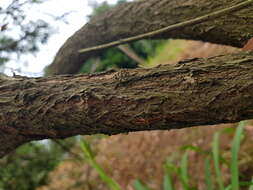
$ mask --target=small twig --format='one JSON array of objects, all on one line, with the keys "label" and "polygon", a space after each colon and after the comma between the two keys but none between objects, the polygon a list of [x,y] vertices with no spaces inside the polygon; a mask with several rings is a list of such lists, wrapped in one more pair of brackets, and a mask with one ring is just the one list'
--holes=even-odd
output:
[{"label": "small twig", "polygon": [[84,53],[96,50],[107,48],[123,44],[142,39],[151,37],[159,34],[177,29],[181,29],[182,28],[190,25],[202,23],[203,22],[220,16],[231,12],[239,10],[249,5],[253,4],[253,0],[246,0],[246,1],[230,7],[220,10],[213,12],[209,14],[185,21],[175,24],[169,26],[150,32],[142,34],[127,38],[122,39],[108,43],[92,47],[86,48],[79,50],[79,53]]},{"label": "small twig", "polygon": [[19,43],[24,40],[28,37],[28,33],[27,33],[19,39],[8,44],[1,47],[0,45],[0,51],[6,51],[16,48]]},{"label": "small twig", "polygon": [[71,155],[77,160],[79,161],[83,161],[83,159],[80,155],[73,152],[69,149],[70,148],[65,145],[66,144],[60,143],[62,142],[56,139],[53,139],[54,142],[60,146],[63,150],[67,152]]},{"label": "small twig", "polygon": [[129,45],[125,44],[126,45],[119,45],[117,48],[120,50],[131,59],[138,63],[140,65],[145,64],[145,60],[138,55],[135,51],[133,51]]}]

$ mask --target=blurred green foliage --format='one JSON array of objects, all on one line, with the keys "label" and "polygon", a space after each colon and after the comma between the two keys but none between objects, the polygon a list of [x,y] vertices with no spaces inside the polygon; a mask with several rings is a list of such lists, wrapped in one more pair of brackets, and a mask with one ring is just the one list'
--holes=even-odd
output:
[{"label": "blurred green foliage", "polygon": [[0,190],[34,190],[38,187],[46,184],[48,178],[49,172],[53,170],[58,164],[63,157],[64,153],[59,147],[53,143],[46,142],[48,143],[30,143],[20,147],[14,152],[4,158],[0,160]]},{"label": "blurred green foliage", "polygon": [[[80,71],[82,73],[98,72],[111,69],[114,68],[136,68],[138,67],[138,63],[134,60],[130,58],[126,55],[119,49],[115,47],[104,51],[97,56],[99,57],[89,59],[83,66]],[[168,41],[162,40],[142,40],[129,44],[130,48],[140,57],[145,60],[155,55],[157,49],[165,44]],[[95,69],[91,69],[95,66]],[[99,61],[96,63],[97,59]]]},{"label": "blurred green foliage", "polygon": [[[114,68],[134,68],[138,67],[138,63],[134,60],[121,51],[118,47],[113,47],[105,50],[97,55],[97,56],[87,60],[83,66],[80,71],[82,73],[86,73],[99,72],[107,70]],[[144,60],[148,59],[156,54],[158,48],[164,45],[167,41],[168,40],[140,40],[129,44],[129,48],[139,57]],[[95,16],[102,14],[111,9],[114,5],[109,4],[106,2],[99,4],[95,2],[91,5],[93,7],[93,11],[91,15],[89,15],[90,20],[91,19]],[[124,3],[127,1],[125,0],[119,0],[117,4]]]},{"label": "blurred green foliage", "polygon": [[[164,171],[163,190],[176,190],[173,178],[174,179],[178,178],[181,184],[182,190],[198,190],[198,187],[193,186],[191,182],[194,182],[189,174],[188,170],[189,156],[189,150],[194,151],[198,153],[202,153],[206,154],[204,162],[204,172],[202,173],[205,177],[205,185],[207,190],[212,190],[216,189],[223,190],[239,190],[245,187],[245,189],[252,190],[253,186],[252,180],[250,181],[240,181],[239,158],[239,153],[241,141],[243,140],[243,131],[246,123],[242,121],[236,129],[235,132],[231,147],[231,159],[226,161],[230,170],[230,182],[225,185],[222,173],[222,164],[226,164],[221,159],[222,155],[220,151],[220,138],[221,132],[216,132],[213,138],[212,149],[210,152],[203,151],[199,151],[200,149],[189,146],[183,148],[184,152],[182,156],[178,167],[173,161],[173,157],[169,157],[164,164]],[[118,183],[114,179],[107,175],[105,171],[96,161],[95,156],[88,142],[83,139],[80,144],[82,150],[84,154],[84,161],[85,161],[98,172],[100,177],[107,186],[112,190],[120,190],[122,189]],[[133,186],[135,190],[152,190],[147,185],[139,180],[135,180]],[[212,172],[211,161],[212,161],[214,168],[215,172]]]},{"label": "blurred green foliage", "polygon": [[13,152],[6,156],[0,160],[0,190],[35,190],[39,187],[48,184],[49,173],[55,169],[61,161],[74,157],[75,160],[80,158],[70,149],[76,144],[78,137],[73,137],[62,140],[47,140],[40,142],[35,142],[28,143],[19,147]]}]

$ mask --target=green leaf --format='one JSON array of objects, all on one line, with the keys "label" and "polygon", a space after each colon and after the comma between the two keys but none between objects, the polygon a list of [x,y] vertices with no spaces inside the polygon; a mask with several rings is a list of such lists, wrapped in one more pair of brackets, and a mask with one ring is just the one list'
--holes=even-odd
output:
[{"label": "green leaf", "polygon": [[90,145],[84,140],[80,142],[80,145],[83,152],[86,158],[89,159],[93,160],[94,158],[94,154],[91,149]]},{"label": "green leaf", "polygon": [[220,190],[224,190],[224,186],[221,173],[220,165],[220,161],[219,146],[219,138],[220,134],[219,132],[215,134],[214,137],[212,145],[212,151],[214,163],[214,165],[216,177],[219,187]]},{"label": "green leaf", "polygon": [[245,122],[240,122],[239,126],[237,127],[235,135],[233,140],[231,154],[232,154],[231,167],[231,180],[232,190],[239,190],[239,176],[238,161],[238,157],[240,146],[241,139],[243,131],[244,125],[245,127]]},{"label": "green leaf", "polygon": [[190,186],[189,187],[188,171],[187,172],[188,168],[188,154],[189,153],[185,152],[182,157],[180,165],[180,173],[179,171],[181,181],[183,186],[183,188],[184,190],[188,190]]},{"label": "green leaf", "polygon": [[172,182],[172,177],[171,177],[173,172],[176,168],[173,165],[169,159],[167,159],[164,165],[164,167],[165,173],[163,183],[163,189],[166,190],[174,190],[174,188]]},{"label": "green leaf", "polygon": [[135,180],[133,185],[135,190],[150,190],[148,187],[143,184],[142,183],[140,180]]},{"label": "green leaf", "polygon": [[164,176],[163,185],[163,189],[166,190],[174,190],[173,184],[172,183],[172,179],[170,175],[166,174]]},{"label": "green leaf", "polygon": [[211,172],[210,165],[210,159],[208,158],[206,158],[204,164],[204,170],[205,178],[207,189],[208,190],[213,190],[213,185],[211,173],[210,170]]},{"label": "green leaf", "polygon": [[249,190],[253,190],[253,177],[251,180],[251,185],[249,186]]},{"label": "green leaf", "polygon": [[94,154],[93,153],[91,149],[89,144],[85,141],[81,141],[80,145],[85,157],[90,165],[92,167],[97,171],[100,177],[111,190],[121,190],[121,189],[118,183],[115,182],[112,178],[107,175],[103,169],[95,160]]},{"label": "green leaf", "polygon": [[208,154],[209,152],[204,150],[200,147],[191,145],[185,145],[180,148],[183,150],[189,150],[194,151],[198,153],[204,154]]},{"label": "green leaf", "polygon": [[232,185],[230,184],[224,189],[227,190],[231,190],[232,189]]}]

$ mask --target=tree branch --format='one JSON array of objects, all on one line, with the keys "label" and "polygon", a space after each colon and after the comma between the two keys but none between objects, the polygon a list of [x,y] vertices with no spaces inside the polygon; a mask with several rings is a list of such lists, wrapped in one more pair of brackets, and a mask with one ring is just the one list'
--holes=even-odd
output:
[{"label": "tree branch", "polygon": [[28,141],[48,138],[57,139],[80,134],[84,135],[101,133],[114,134],[136,131],[164,129],[164,130],[175,129],[194,126],[236,122],[241,120],[253,118],[253,52],[248,52],[205,59],[196,59],[180,62],[174,66],[168,65],[161,66],[151,69],[138,69],[114,71],[89,75],[67,75],[44,78],[6,77],[0,77],[0,157],[5,155],[19,145]]},{"label": "tree branch", "polygon": [[[203,1],[195,0],[190,1],[186,0],[156,0],[147,0],[143,1],[139,1],[123,4],[116,7],[109,12],[94,18],[66,41],[57,54],[52,64],[50,65],[48,73],[52,75],[58,74],[77,73],[82,65],[89,58],[103,50],[99,49],[91,52],[79,53],[79,50],[99,45],[100,44],[106,44],[115,41],[155,31],[163,30],[163,34],[159,32],[154,35],[152,33],[152,39],[159,39],[176,38],[196,40],[200,40],[215,43],[241,47],[253,36],[253,6],[249,6],[245,7],[239,11],[231,12],[230,8],[238,4],[245,3],[252,3],[249,1],[244,1],[240,0],[230,1],[223,0],[219,1],[201,0]],[[228,14],[208,20],[208,16],[218,10],[223,10]],[[203,14],[205,22],[195,25],[188,25],[196,19],[203,21]],[[178,27],[177,23],[183,23],[184,27],[177,30],[174,27]],[[173,26],[171,31],[167,31],[162,29],[168,29],[167,26]]]},{"label": "tree branch", "polygon": [[79,50],[79,53],[83,53],[96,50],[108,48],[122,44],[129,43],[134,41],[143,39],[147,38],[151,38],[156,35],[159,35],[163,33],[175,30],[178,30],[188,26],[195,25],[224,15],[232,12],[237,11],[253,4],[253,0],[247,0],[247,1],[237,4],[231,7],[225,8],[221,10],[215,11],[209,14],[205,15],[189,20],[174,24],[157,30],[131,37],[117,40],[109,43],[83,49]]}]

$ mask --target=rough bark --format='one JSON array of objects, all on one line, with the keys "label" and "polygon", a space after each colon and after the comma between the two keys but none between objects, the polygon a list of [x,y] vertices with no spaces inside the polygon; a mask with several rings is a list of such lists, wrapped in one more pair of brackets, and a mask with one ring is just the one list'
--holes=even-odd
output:
[{"label": "rough bark", "polygon": [[[152,31],[177,23],[213,12],[222,9],[229,7],[238,3],[243,2],[243,0],[221,0],[217,1],[203,0],[202,1],[196,0],[144,0],[120,5],[108,12],[98,17],[93,18],[90,22],[85,25],[65,42],[57,54],[53,62],[48,69],[48,74],[57,74],[76,73],[87,59],[95,54],[99,53],[99,50],[80,54],[78,50],[98,45]],[[241,10],[205,22],[197,25],[186,27],[182,29],[164,33],[153,37],[154,39],[177,38],[196,40],[241,47],[253,36],[253,6],[248,6]]]},{"label": "rough bark", "polygon": [[114,134],[135,131],[164,129],[166,130],[194,126],[236,122],[241,120],[253,118],[253,53],[246,52],[238,54],[228,55],[205,59],[196,59],[180,62],[174,66],[170,65],[161,66],[151,69],[140,69],[113,71],[89,75],[69,75],[44,78],[0,77],[0,156],[3,156],[20,144],[32,140],[50,138],[62,138],[80,134],[95,134],[99,133]]}]

